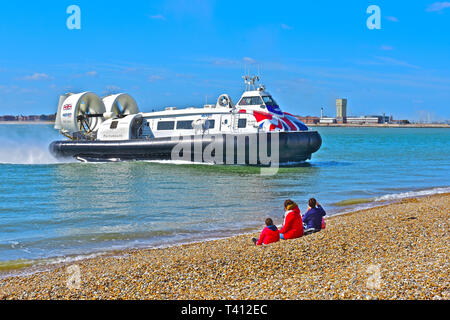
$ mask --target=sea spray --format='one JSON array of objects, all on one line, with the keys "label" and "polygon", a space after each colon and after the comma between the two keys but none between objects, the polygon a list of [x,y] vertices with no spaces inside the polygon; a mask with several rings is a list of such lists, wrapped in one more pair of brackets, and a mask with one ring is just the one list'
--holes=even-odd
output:
[{"label": "sea spray", "polygon": [[[48,125],[24,125],[0,124],[0,164],[50,164],[61,163],[62,161],[53,157],[49,151],[48,147],[51,142],[60,138],[57,131],[53,130],[53,127]],[[68,162],[66,159],[64,162]]]}]

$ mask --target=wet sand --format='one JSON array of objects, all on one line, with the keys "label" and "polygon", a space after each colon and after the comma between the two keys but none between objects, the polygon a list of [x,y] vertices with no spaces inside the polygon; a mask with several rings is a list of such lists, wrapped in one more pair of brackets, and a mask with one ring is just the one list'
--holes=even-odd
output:
[{"label": "wet sand", "polygon": [[159,249],[130,250],[121,252],[119,256],[105,256],[79,261],[74,264],[61,265],[51,270],[27,276],[5,278],[0,280],[0,299],[224,299],[450,299],[449,256],[449,231],[450,193],[421,198],[407,199],[396,203],[328,218],[326,230],[298,239],[279,242],[268,246],[256,247],[250,240],[259,234],[243,235],[225,239]]}]

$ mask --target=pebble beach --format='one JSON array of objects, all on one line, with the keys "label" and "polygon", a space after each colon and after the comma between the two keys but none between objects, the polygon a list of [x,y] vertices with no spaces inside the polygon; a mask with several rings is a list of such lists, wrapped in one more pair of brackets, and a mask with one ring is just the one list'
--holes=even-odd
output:
[{"label": "pebble beach", "polygon": [[450,194],[441,194],[427,197],[408,199],[378,207],[327,218],[327,228],[321,232],[300,238],[257,247],[251,241],[251,237],[258,237],[259,233],[242,235],[229,238],[157,249],[130,250],[56,266],[51,269],[31,274],[0,279],[0,299],[181,299],[185,300],[222,299],[446,299],[450,298],[449,255],[449,230]]}]

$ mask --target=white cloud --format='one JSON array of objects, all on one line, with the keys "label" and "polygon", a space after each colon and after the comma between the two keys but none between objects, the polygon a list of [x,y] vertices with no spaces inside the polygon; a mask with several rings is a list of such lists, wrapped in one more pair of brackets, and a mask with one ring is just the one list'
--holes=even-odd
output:
[{"label": "white cloud", "polygon": [[386,19],[393,22],[399,22],[398,18],[397,18],[393,16],[387,16]]},{"label": "white cloud", "polygon": [[161,14],[158,14],[154,15],[149,15],[150,18],[156,20],[166,20],[165,16],[164,16]]},{"label": "white cloud", "polygon": [[195,76],[191,74],[178,73],[174,75],[176,76],[174,77],[186,79],[192,78]]},{"label": "white cloud", "polygon": [[48,80],[53,79],[50,75],[43,73],[34,73],[34,74],[26,76],[22,79],[31,81]]},{"label": "white cloud", "polygon": [[406,61],[395,59],[390,57],[382,56],[376,56],[374,60],[364,61],[355,61],[356,63],[360,65],[377,66],[393,66],[404,67],[414,69],[421,69],[421,67],[416,65],[411,64]]},{"label": "white cloud", "polygon": [[122,89],[118,86],[112,85],[108,85],[107,87],[106,85],[106,90],[109,91],[119,91]]},{"label": "white cloud", "polygon": [[[123,90],[119,86],[113,85],[107,85],[102,93],[102,95],[108,95],[120,93],[121,91],[125,91]],[[68,91],[70,91],[69,89]]]},{"label": "white cloud", "polygon": [[244,64],[254,64],[258,61],[250,57],[244,57],[241,59],[221,58],[211,58],[205,59],[203,60],[211,63],[217,66],[241,66]]},{"label": "white cloud", "polygon": [[379,48],[384,51],[389,51],[393,50],[393,47],[388,45],[383,45]]},{"label": "white cloud", "polygon": [[157,81],[165,79],[161,76],[157,75],[153,75],[149,77],[148,80],[150,82],[155,82]]},{"label": "white cloud", "polygon": [[378,60],[382,61],[383,64],[387,65],[398,66],[416,69],[420,69],[420,67],[409,63],[405,61],[399,60],[393,58],[387,57],[383,57],[380,56],[376,57]]},{"label": "white cloud", "polygon": [[20,91],[22,93],[38,93],[39,91],[37,89],[33,88],[21,88]]},{"label": "white cloud", "polygon": [[85,75],[88,76],[94,77],[98,75],[98,72],[96,71],[89,71],[88,73],[87,71]]},{"label": "white cloud", "polygon": [[247,57],[245,57],[242,59],[244,63],[247,63],[252,64],[256,63],[256,60],[252,59],[254,58]]},{"label": "white cloud", "polygon": [[134,73],[138,71],[138,68],[134,67],[128,67],[124,68],[122,72],[125,73]]},{"label": "white cloud", "polygon": [[214,65],[232,65],[236,63],[236,61],[230,59],[222,58],[215,58],[211,60]]},{"label": "white cloud", "polygon": [[432,4],[425,10],[428,12],[440,12],[445,9],[448,8],[450,8],[450,2],[436,2]]}]

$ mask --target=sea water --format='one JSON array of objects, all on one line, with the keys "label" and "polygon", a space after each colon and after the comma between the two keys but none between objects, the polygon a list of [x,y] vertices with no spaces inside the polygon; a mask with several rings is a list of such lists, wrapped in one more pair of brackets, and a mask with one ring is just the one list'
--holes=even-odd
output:
[{"label": "sea water", "polygon": [[74,260],[108,251],[128,248],[157,247],[223,237],[258,230],[263,226],[265,218],[272,217],[276,224],[282,224],[283,201],[289,198],[298,203],[302,212],[306,210],[308,198],[314,197],[321,203],[329,215],[333,215],[408,197],[450,192],[450,130],[443,128],[318,128],[323,140],[322,148],[308,162],[281,167],[275,176],[261,175],[258,167],[204,165],[161,162],[80,163],[73,161],[59,162],[48,153],[49,142],[60,138],[59,134],[49,125],[0,125],[0,270],[32,265]]}]

